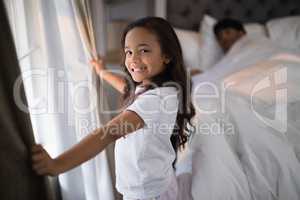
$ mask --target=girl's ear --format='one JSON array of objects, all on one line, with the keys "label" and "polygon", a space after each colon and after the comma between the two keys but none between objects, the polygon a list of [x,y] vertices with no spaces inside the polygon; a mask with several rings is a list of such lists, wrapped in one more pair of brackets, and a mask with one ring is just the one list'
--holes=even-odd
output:
[{"label": "girl's ear", "polygon": [[164,64],[169,64],[171,60],[168,56],[164,56]]}]

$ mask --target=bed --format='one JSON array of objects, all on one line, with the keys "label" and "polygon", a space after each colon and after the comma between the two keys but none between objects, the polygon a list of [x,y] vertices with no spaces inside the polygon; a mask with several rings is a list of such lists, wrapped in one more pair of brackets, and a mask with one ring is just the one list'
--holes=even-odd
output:
[{"label": "bed", "polygon": [[[296,0],[284,1],[270,0],[250,1],[234,0],[197,1],[193,0],[176,2],[171,0],[168,4],[168,20],[173,24],[182,46],[185,61],[188,68],[199,68],[204,72],[192,78],[193,84],[192,100],[196,108],[196,115],[193,122],[197,130],[191,139],[187,149],[179,154],[177,165],[177,176],[179,188],[179,199],[232,200],[244,199],[271,200],[295,200],[300,199],[300,94],[299,90],[300,80],[300,2]],[[246,26],[247,36],[238,41],[226,55],[222,55],[214,40],[211,29],[215,21],[224,17],[230,17],[241,20]]]}]

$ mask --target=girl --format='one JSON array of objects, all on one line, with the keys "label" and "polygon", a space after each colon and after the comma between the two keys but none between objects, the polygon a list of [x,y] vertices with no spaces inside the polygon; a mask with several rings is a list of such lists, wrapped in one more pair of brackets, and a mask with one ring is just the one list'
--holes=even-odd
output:
[{"label": "girl", "polygon": [[[147,17],[134,22],[125,29],[122,37],[123,57],[124,69],[132,79],[128,81],[106,70],[103,60],[99,59],[91,62],[98,75],[124,94],[124,104],[128,105],[126,109],[104,126],[95,130],[72,148],[53,160],[40,144],[33,147],[33,168],[39,175],[57,175],[71,169],[92,158],[104,149],[109,144],[116,141],[115,151],[116,173],[116,188],[122,194],[124,199],[165,199],[176,200],[177,187],[172,164],[175,160],[178,147],[183,146],[187,140],[187,126],[194,114],[194,107],[189,101],[190,83],[184,66],[181,47],[174,31],[168,22],[163,19],[155,17]],[[135,92],[130,92],[131,85]]]}]

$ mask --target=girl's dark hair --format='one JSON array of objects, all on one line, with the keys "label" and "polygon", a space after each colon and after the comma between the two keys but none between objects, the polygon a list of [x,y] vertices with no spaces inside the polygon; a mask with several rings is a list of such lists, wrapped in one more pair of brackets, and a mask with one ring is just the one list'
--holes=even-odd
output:
[{"label": "girl's dark hair", "polygon": [[[190,100],[191,90],[191,81],[190,77],[187,73],[183,60],[182,52],[180,44],[175,32],[169,23],[164,19],[156,17],[146,17],[133,22],[126,27],[121,38],[121,44],[124,50],[126,36],[129,31],[137,27],[145,28],[156,36],[163,54],[169,58],[170,62],[166,66],[165,70],[151,80],[152,84],[147,87],[146,90],[154,88],[153,85],[160,87],[163,86],[176,86],[179,92],[179,107],[176,122],[171,139],[172,145],[176,152],[177,152],[178,147],[184,147],[184,145],[187,141],[190,132],[192,131],[188,129],[188,123],[193,127],[191,124],[191,119],[195,114],[195,110],[193,105]],[[137,83],[133,81],[125,65],[125,58],[124,51],[122,51],[122,65],[125,71],[132,81],[133,88],[129,89],[129,82],[123,96],[123,104],[127,104],[135,99],[135,93],[129,91],[135,91]]]}]

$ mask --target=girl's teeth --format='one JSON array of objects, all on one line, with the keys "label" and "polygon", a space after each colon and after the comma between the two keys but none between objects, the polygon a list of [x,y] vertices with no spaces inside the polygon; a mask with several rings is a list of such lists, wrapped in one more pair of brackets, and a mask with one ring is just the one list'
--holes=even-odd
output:
[{"label": "girl's teeth", "polygon": [[133,67],[132,71],[137,72],[141,72],[145,70],[145,67],[140,68],[134,69]]}]

